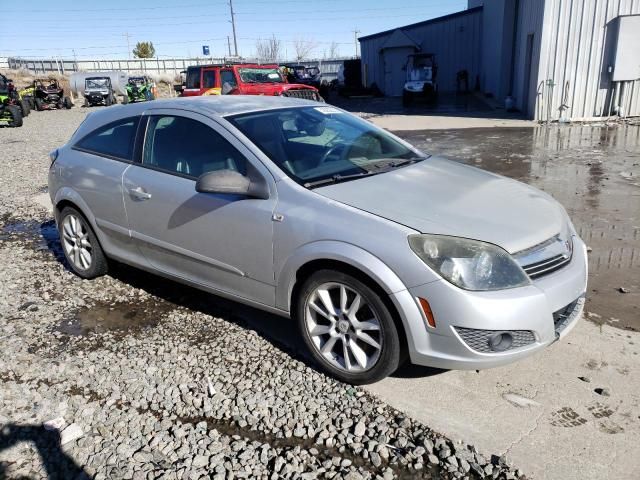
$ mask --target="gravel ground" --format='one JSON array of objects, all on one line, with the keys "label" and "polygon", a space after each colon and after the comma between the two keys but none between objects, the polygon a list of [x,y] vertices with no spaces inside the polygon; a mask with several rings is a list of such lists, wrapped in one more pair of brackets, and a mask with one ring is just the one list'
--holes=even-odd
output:
[{"label": "gravel ground", "polygon": [[251,309],[252,323],[240,317],[241,306],[125,267],[117,267],[111,275],[87,282],[73,275],[64,263],[51,213],[34,200],[45,194],[49,151],[65,142],[83,119],[86,111],[77,107],[69,111],[34,112],[20,129],[0,129],[1,160],[0,170],[0,378],[0,478],[192,479],[207,478],[479,478],[524,479],[524,475],[508,465],[508,461],[446,438],[362,391],[319,374],[293,347],[279,343],[261,323],[267,315]]}]

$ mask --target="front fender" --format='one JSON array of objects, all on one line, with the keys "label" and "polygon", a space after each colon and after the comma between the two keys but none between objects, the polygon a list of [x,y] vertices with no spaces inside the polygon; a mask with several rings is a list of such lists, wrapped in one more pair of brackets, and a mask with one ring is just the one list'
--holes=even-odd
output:
[{"label": "front fender", "polygon": [[298,248],[285,262],[276,277],[276,307],[290,312],[291,295],[296,281],[296,273],[303,265],[316,260],[328,260],[339,261],[358,269],[374,280],[389,295],[406,289],[406,287],[397,275],[384,263],[380,259],[369,252],[352,244],[336,241],[323,240],[306,244]]}]

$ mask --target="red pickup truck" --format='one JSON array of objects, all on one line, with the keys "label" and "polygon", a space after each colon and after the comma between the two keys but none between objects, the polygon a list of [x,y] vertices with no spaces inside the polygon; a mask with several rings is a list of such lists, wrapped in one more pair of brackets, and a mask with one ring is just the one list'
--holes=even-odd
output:
[{"label": "red pickup truck", "polygon": [[323,101],[317,89],[308,85],[288,83],[286,78],[280,71],[278,65],[243,64],[227,64],[223,65],[204,65],[188,67],[186,74],[186,82],[181,94],[183,96],[218,95],[263,95],[276,96],[280,95],[319,101]]}]

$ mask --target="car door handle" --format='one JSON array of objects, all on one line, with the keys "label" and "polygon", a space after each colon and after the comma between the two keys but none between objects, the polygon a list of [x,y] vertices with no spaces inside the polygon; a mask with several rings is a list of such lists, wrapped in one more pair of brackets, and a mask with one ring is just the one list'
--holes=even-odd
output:
[{"label": "car door handle", "polygon": [[153,196],[141,187],[136,187],[134,188],[129,188],[128,191],[131,196],[139,200],[145,200],[149,199]]}]

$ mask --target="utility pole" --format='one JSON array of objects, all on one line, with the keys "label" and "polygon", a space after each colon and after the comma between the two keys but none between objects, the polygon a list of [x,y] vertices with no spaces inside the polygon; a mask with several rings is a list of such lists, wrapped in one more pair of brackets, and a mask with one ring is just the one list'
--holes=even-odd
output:
[{"label": "utility pole", "polygon": [[131,54],[132,52],[130,48],[130,36],[128,32],[125,32],[124,36],[126,37],[127,43],[128,54],[128,58],[131,59]]},{"label": "utility pole", "polygon": [[228,49],[229,57],[233,56],[232,55],[231,48],[230,38],[231,37],[227,36]]},{"label": "utility pole", "polygon": [[352,32],[354,32],[354,36],[355,52],[355,56],[358,57],[358,34],[361,33],[357,28]]},{"label": "utility pole", "polygon": [[231,15],[232,31],[233,32],[234,46],[235,55],[237,58],[238,54],[237,39],[236,35],[235,20],[235,15],[233,7],[233,0],[229,0],[230,11]]}]

